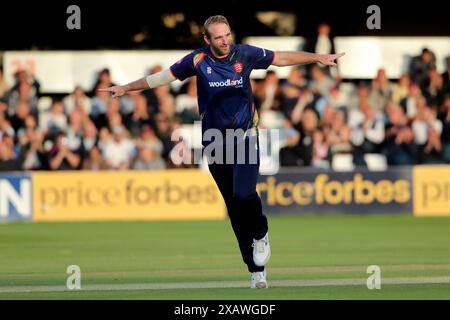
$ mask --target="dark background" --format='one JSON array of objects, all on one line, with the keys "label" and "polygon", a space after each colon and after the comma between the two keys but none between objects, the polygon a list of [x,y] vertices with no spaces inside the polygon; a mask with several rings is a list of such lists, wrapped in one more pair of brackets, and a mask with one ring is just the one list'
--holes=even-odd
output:
[{"label": "dark background", "polygon": [[[334,35],[423,36],[450,36],[450,20],[444,3],[433,0],[421,1],[325,1],[313,0],[281,1],[245,0],[190,1],[152,0],[138,1],[134,0],[114,1],[97,0],[29,1],[8,0],[1,3],[0,32],[0,50],[25,49],[183,49],[198,47],[203,44],[201,37],[191,35],[189,23],[193,22],[201,26],[207,17],[214,14],[222,14],[228,16],[238,43],[245,36],[277,35],[274,30],[259,22],[254,15],[258,11],[275,11],[292,12],[297,15],[296,31],[294,35],[308,37],[314,34],[318,23],[323,21],[331,23]],[[368,15],[365,10],[371,3],[381,7],[381,30],[370,30],[365,26]],[[81,9],[81,30],[67,30],[66,23],[68,16],[66,9],[70,4],[78,4]],[[172,29],[166,28],[162,22],[162,14],[182,12],[186,20]],[[139,33],[145,35],[144,40],[137,42],[133,41],[133,36]]]}]

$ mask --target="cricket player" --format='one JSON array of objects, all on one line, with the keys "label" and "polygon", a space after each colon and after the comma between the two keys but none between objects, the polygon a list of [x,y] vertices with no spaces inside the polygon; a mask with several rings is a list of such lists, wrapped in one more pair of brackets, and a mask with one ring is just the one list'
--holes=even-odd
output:
[{"label": "cricket player", "polygon": [[[255,69],[267,69],[270,65],[287,66],[317,63],[329,66],[336,66],[335,60],[344,54],[318,54],[303,52],[291,52],[273,51],[248,45],[234,44],[229,23],[224,16],[216,15],[208,18],[204,24],[204,40],[207,45],[190,53],[167,69],[122,86],[113,86],[102,90],[112,93],[112,97],[119,97],[130,91],[149,89],[168,84],[176,80],[183,80],[193,76],[197,76],[197,90],[199,111],[202,120],[203,146],[208,146],[212,143],[219,143],[224,152],[233,151],[232,161],[208,161],[209,169],[224,199],[233,230],[236,236],[243,260],[251,274],[251,288],[268,288],[265,266],[269,260],[271,252],[269,242],[267,217],[262,212],[261,200],[255,189],[259,172],[259,152],[257,127],[258,117],[253,100],[250,78],[251,71]],[[205,139],[205,134],[210,128],[225,134],[231,129],[246,132],[242,139],[230,141],[224,137],[220,142]],[[236,147],[242,142],[246,151],[252,150],[257,153],[256,161],[251,161],[248,151],[243,163],[235,158],[242,149]]]}]

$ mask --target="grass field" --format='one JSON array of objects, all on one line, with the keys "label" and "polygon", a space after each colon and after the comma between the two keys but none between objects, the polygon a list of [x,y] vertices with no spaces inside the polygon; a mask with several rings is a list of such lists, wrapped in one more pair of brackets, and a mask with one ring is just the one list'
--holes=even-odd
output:
[{"label": "grass field", "polygon": [[[235,239],[228,221],[155,222],[21,223],[0,224],[0,299],[383,299],[450,299],[450,218],[415,218],[405,215],[397,216],[379,215],[353,216],[295,216],[269,217],[272,257],[267,269],[270,289],[264,290],[249,290],[249,275],[241,259]],[[66,290],[67,270],[68,265],[78,265],[81,269],[81,291]],[[382,285],[381,290],[369,290],[366,286],[368,265],[377,265],[381,267]]]}]

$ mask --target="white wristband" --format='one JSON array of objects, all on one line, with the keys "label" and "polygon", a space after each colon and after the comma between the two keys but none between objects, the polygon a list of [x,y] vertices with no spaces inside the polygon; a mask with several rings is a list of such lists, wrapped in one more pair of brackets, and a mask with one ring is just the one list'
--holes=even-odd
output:
[{"label": "white wristband", "polygon": [[172,74],[169,69],[167,69],[162,71],[155,74],[150,75],[146,77],[147,85],[148,83],[149,88],[154,88],[159,86],[166,85],[177,79],[172,75]]}]

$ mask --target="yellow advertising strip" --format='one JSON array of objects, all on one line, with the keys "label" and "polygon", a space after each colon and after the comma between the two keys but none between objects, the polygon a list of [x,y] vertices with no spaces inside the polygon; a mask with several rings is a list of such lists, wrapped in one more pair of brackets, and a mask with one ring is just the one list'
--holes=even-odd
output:
[{"label": "yellow advertising strip", "polygon": [[416,166],[413,168],[414,198],[413,208],[415,216],[450,216],[450,166],[432,165],[434,166]]},{"label": "yellow advertising strip", "polygon": [[72,221],[107,220],[165,220],[224,219],[226,215],[225,205],[218,189],[210,174],[196,169],[149,171],[99,172],[74,171],[68,172],[36,172],[32,173],[33,189],[33,221]]}]

